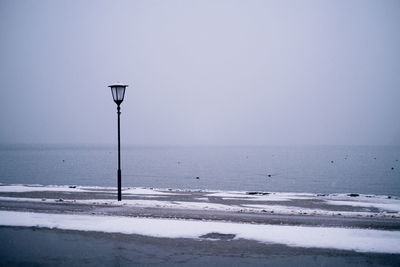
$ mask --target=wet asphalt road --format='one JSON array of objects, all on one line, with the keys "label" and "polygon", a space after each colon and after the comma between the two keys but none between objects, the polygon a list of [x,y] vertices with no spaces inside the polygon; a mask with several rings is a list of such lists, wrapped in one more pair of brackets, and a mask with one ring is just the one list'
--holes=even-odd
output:
[{"label": "wet asphalt road", "polygon": [[322,249],[299,248],[273,244],[264,244],[247,240],[231,240],[183,239],[156,238],[136,235],[112,234],[93,232],[87,232],[11,227],[0,227],[0,266],[134,266],[147,266],[151,265],[162,266],[312,266],[400,266],[400,255],[371,253],[360,253],[349,251]]}]

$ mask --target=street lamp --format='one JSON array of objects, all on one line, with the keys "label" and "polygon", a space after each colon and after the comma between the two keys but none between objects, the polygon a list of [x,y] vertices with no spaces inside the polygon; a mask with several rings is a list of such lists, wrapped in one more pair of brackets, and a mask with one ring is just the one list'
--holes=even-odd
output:
[{"label": "street lamp", "polygon": [[118,181],[118,201],[121,201],[121,172],[120,151],[120,113],[121,115],[120,109],[120,105],[123,101],[125,93],[125,90],[128,85],[118,84],[114,84],[109,86],[111,89],[112,94],[114,102],[117,104],[118,124],[118,169],[117,173]]}]

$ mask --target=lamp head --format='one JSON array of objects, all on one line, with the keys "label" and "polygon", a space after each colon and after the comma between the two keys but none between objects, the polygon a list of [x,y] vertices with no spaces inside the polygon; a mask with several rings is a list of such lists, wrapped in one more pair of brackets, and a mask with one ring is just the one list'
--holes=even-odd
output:
[{"label": "lamp head", "polygon": [[120,84],[115,84],[107,86],[111,88],[111,90],[114,102],[119,106],[122,102],[124,98],[125,92],[126,87],[128,87],[128,85]]}]

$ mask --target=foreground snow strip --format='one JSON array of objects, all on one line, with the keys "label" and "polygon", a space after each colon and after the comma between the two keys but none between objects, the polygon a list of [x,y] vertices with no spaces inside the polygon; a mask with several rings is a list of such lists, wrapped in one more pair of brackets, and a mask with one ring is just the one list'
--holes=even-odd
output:
[{"label": "foreground snow strip", "polygon": [[238,238],[248,239],[268,243],[285,244],[291,246],[353,250],[361,252],[394,253],[400,254],[400,231],[392,231],[357,229],[318,227],[292,226],[262,225],[223,222],[161,219],[103,216],[77,215],[52,214],[6,211],[0,211],[0,226],[41,227],[62,229],[67,230],[94,231],[112,233],[135,234],[157,237],[174,238],[197,238],[208,233],[215,232],[223,234],[233,234]]}]

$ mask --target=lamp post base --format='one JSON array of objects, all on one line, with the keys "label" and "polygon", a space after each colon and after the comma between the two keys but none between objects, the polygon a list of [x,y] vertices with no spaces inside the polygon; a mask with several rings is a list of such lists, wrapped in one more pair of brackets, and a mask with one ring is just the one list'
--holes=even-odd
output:
[{"label": "lamp post base", "polygon": [[121,201],[122,197],[120,196],[122,195],[121,192],[121,172],[120,168],[117,172],[118,178],[118,201]]}]

